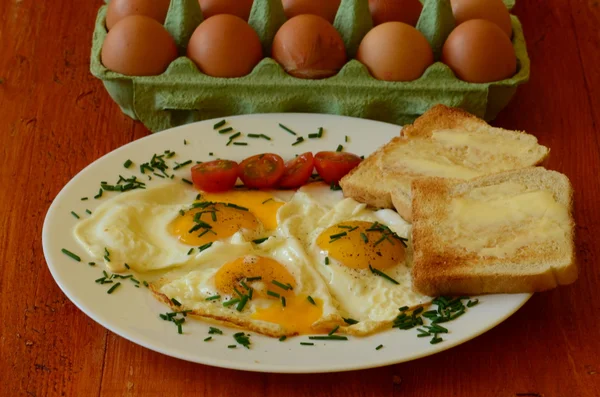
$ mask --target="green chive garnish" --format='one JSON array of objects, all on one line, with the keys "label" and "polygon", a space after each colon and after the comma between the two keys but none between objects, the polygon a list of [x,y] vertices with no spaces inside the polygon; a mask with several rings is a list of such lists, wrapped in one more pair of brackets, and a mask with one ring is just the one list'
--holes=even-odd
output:
[{"label": "green chive garnish", "polygon": [[404,312],[405,311],[409,309],[409,307],[407,306],[402,306],[404,307],[400,307],[399,310],[400,311]]},{"label": "green chive garnish", "polygon": [[217,130],[218,129],[224,125],[226,124],[226,120],[224,119],[219,122],[213,125],[213,129]]},{"label": "green chive garnish", "polygon": [[339,328],[339,325],[337,325],[327,334],[330,336],[334,334]]},{"label": "green chive garnish", "polygon": [[212,338],[212,336],[210,336],[204,339],[205,343],[206,342],[211,340]]},{"label": "green chive garnish", "polygon": [[318,132],[319,137],[320,139],[323,135],[323,127],[319,127]]},{"label": "green chive garnish", "polygon": [[312,340],[347,340],[349,339],[345,336],[337,335],[330,335],[326,336],[309,336],[309,339]]},{"label": "green chive garnish", "polygon": [[98,199],[102,197],[103,191],[102,187],[100,190],[99,188],[99,193],[93,197],[95,198],[93,199]]},{"label": "green chive garnish", "polygon": [[292,289],[292,286],[288,284],[288,285],[281,283],[276,280],[272,280],[271,283],[287,291],[288,290]]},{"label": "green chive garnish", "polygon": [[76,219],[80,219],[80,216],[76,213],[73,211],[71,211],[71,213]]},{"label": "green chive garnish", "polygon": [[346,134],[345,138],[345,142],[349,142],[349,138]]},{"label": "green chive garnish", "polygon": [[193,185],[193,182],[187,179],[183,178],[182,177],[182,181],[190,185]]},{"label": "green chive garnish", "polygon": [[61,252],[70,257],[78,262],[82,261],[81,260],[81,258],[77,255],[71,252],[66,249],[62,248],[64,249],[61,249]]},{"label": "green chive garnish", "polygon": [[248,296],[242,296],[239,303],[238,304],[236,308],[237,311],[240,312],[242,311],[246,304],[248,300]]},{"label": "green chive garnish", "polygon": [[373,274],[377,275],[386,279],[394,284],[398,285],[400,283],[386,274],[375,268],[374,268],[370,265],[369,264],[369,268]]},{"label": "green chive garnish", "polygon": [[239,132],[237,132],[229,137],[229,141],[231,141],[240,136],[241,136],[241,132],[237,131]]},{"label": "green chive garnish", "polygon": [[304,141],[304,138],[302,137],[298,137],[294,143],[292,143],[292,146],[294,146]]},{"label": "green chive garnish", "polygon": [[300,342],[300,345],[307,346],[314,346],[314,343],[308,342]]},{"label": "green chive garnish", "polygon": [[329,257],[325,257],[325,265],[329,265],[330,262]]},{"label": "green chive garnish", "polygon": [[235,299],[231,299],[225,302],[223,302],[223,306],[226,307],[227,307],[231,306],[240,302],[240,299],[236,298]]},{"label": "green chive garnish", "polygon": [[383,348],[383,345],[381,344],[377,346],[376,349],[377,350],[381,350],[379,349]]},{"label": "green chive garnish", "polygon": [[95,266],[95,262],[88,262],[88,265],[91,266]]},{"label": "green chive garnish", "polygon": [[280,298],[280,294],[277,293],[270,290],[267,290],[267,295],[274,296],[272,297]]},{"label": "green chive garnish", "polygon": [[435,344],[439,343],[443,341],[443,339],[437,336],[437,334],[431,339],[430,344]]},{"label": "green chive garnish", "polygon": [[312,133],[308,135],[308,138],[311,139],[320,138],[320,135],[317,133]]},{"label": "green chive garnish", "polygon": [[129,159],[123,164],[124,168],[128,168],[134,163]]},{"label": "green chive garnish", "polygon": [[336,148],[336,152],[341,152],[343,150],[343,146],[341,144]]},{"label": "green chive garnish", "polygon": [[187,140],[184,139],[183,144],[186,145],[187,145]]},{"label": "green chive garnish", "polygon": [[192,160],[188,160],[182,163],[177,163],[175,167],[173,167],[173,170],[176,170],[188,165],[192,163]]},{"label": "green chive garnish", "polygon": [[328,236],[330,237],[330,240],[336,240],[347,235],[347,232],[343,232],[336,234]]},{"label": "green chive garnish", "polygon": [[229,127],[222,129],[218,131],[219,134],[223,134],[233,131],[233,128],[232,127]]},{"label": "green chive garnish", "polygon": [[87,209],[84,211],[90,215],[93,213],[88,209]]},{"label": "green chive garnish", "polygon": [[467,302],[466,306],[469,307],[469,308],[474,306],[478,304],[480,300],[476,299],[472,301],[470,300]]},{"label": "green chive garnish", "polygon": [[182,334],[183,333],[182,330],[182,324],[180,323],[175,324],[177,325],[178,330],[178,334]]},{"label": "green chive garnish", "polygon": [[87,201],[88,199],[88,197],[83,197],[79,200],[83,201]]},{"label": "green chive garnish", "polygon": [[228,345],[227,347],[231,349],[236,348],[238,347],[235,345]]},{"label": "green chive garnish", "polygon": [[187,254],[187,255],[191,255],[193,252],[194,248],[193,247],[191,248],[190,249]]},{"label": "green chive garnish", "polygon": [[213,152],[209,152],[209,156],[213,156],[214,155]]},{"label": "green chive garnish", "polygon": [[130,269],[130,266],[126,263],[124,263],[124,267],[127,269]]},{"label": "green chive garnish", "polygon": [[203,245],[198,248],[199,252],[201,252],[211,247],[213,243],[211,242],[208,243]]},{"label": "green chive garnish", "polygon": [[287,337],[288,336],[284,335],[280,337],[279,340],[281,342],[285,341],[287,338]]},{"label": "green chive garnish", "polygon": [[208,333],[211,334],[218,334],[222,335],[224,333],[221,330],[215,327],[209,327],[209,329]]},{"label": "green chive garnish", "polygon": [[144,286],[149,287],[149,286],[148,282],[144,280],[143,282],[142,282]]},{"label": "green chive garnish", "polygon": [[118,282],[112,286],[107,292],[107,294],[112,294],[121,284],[122,283]]},{"label": "green chive garnish", "polygon": [[249,144],[245,142],[233,142],[233,145],[242,146],[246,146]]},{"label": "green chive garnish", "polygon": [[261,134],[261,136],[262,138],[270,141],[271,139],[270,137],[264,134]]},{"label": "green chive garnish", "polygon": [[366,234],[362,232],[360,233],[361,239],[365,242],[363,243],[368,243],[368,239]]},{"label": "green chive garnish", "polygon": [[284,125],[280,123],[279,122],[279,127],[283,129],[289,133],[293,135],[297,135],[296,132],[295,132],[289,128]]},{"label": "green chive garnish", "polygon": [[249,349],[250,343],[249,335],[247,335],[242,332],[237,332],[239,333],[235,333],[233,336],[237,343],[243,346],[248,349]]},{"label": "green chive garnish", "polygon": [[281,296],[281,302],[283,307],[286,307],[286,301],[285,297]]},{"label": "green chive garnish", "polygon": [[360,322],[351,318],[343,318],[344,322],[349,325],[353,325],[358,323]]},{"label": "green chive garnish", "polygon": [[207,301],[211,301],[216,300],[221,298],[221,296],[219,295],[214,295],[212,296],[211,296],[205,299]]},{"label": "green chive garnish", "polygon": [[311,296],[308,296],[307,299],[311,304],[316,306],[316,302],[314,300]]}]

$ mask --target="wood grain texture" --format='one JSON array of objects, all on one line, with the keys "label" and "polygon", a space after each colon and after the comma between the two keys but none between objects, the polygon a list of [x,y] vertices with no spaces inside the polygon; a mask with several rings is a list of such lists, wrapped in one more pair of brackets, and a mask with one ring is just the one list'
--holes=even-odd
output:
[{"label": "wood grain texture", "polygon": [[137,346],[103,329],[78,310],[60,291],[47,269],[41,247],[41,228],[46,211],[61,187],[86,165],[117,147],[148,134],[144,127],[121,114],[98,81],[89,74],[89,53],[94,18],[100,2],[9,0],[0,2],[0,214],[0,396],[9,396],[279,396],[412,397],[441,396],[516,396],[523,392],[533,396],[595,397],[600,395],[600,301],[597,296],[600,284],[600,183],[600,6],[597,0],[541,0],[519,1],[514,11],[523,23],[532,63],[531,82],[520,88],[515,98],[494,123],[502,127],[528,130],[553,149],[549,167],[568,174],[575,188],[580,278],[575,285],[535,295],[520,311],[493,330],[465,344],[445,352],[413,362],[366,371],[321,375],[286,375],[249,373],[208,367],[170,358]]}]

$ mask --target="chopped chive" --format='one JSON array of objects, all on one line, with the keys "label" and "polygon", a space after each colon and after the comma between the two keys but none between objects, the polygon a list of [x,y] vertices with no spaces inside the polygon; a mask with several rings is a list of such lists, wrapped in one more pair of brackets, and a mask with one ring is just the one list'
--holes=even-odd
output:
[{"label": "chopped chive", "polygon": [[298,144],[303,142],[304,140],[304,138],[300,136],[300,138],[299,136],[293,144],[292,142],[292,146],[294,146]]},{"label": "chopped chive", "polygon": [[284,335],[280,337],[279,340],[281,342],[285,341],[287,338],[287,337],[288,336]]},{"label": "chopped chive", "polygon": [[183,142],[184,145],[187,145],[187,140],[184,139]]},{"label": "chopped chive", "polygon": [[118,282],[112,286],[107,292],[107,294],[112,294],[121,284],[122,283]]},{"label": "chopped chive", "polygon": [[187,255],[191,255],[193,252],[194,248],[193,247],[191,248],[190,249],[187,254]]},{"label": "chopped chive", "polygon": [[349,325],[353,325],[358,323],[360,322],[356,320],[351,318],[343,318],[344,322]]},{"label": "chopped chive", "polygon": [[182,329],[182,325],[181,323],[177,323],[178,333],[178,334],[182,334],[183,333]]},{"label": "chopped chive", "polygon": [[222,129],[218,131],[219,134],[223,134],[233,131],[233,128],[232,127],[229,127]]},{"label": "chopped chive", "polygon": [[226,203],[225,205],[232,208],[244,211],[249,211],[249,209],[245,207],[240,206],[232,203]]},{"label": "chopped chive", "polygon": [[181,303],[177,300],[175,298],[171,298],[171,302],[176,306],[178,307],[181,306]]},{"label": "chopped chive", "polygon": [[237,131],[239,132],[237,132],[229,137],[229,141],[231,141],[240,136],[241,136],[241,132]]},{"label": "chopped chive", "polygon": [[98,199],[102,197],[103,193],[103,189],[101,188],[100,187],[99,192],[98,194],[94,196],[94,199]]},{"label": "chopped chive", "polygon": [[420,307],[418,308],[414,310],[413,310],[412,314],[413,316],[417,316],[422,313],[424,309],[422,308],[424,307]]},{"label": "chopped chive", "polygon": [[237,311],[240,312],[242,311],[247,303],[248,300],[248,296],[242,296],[239,303],[238,304],[236,308]]},{"label": "chopped chive", "polygon": [[95,266],[95,262],[88,262],[88,265],[91,266]]},{"label": "chopped chive", "polygon": [[240,299],[236,298],[235,299],[231,299],[227,301],[223,302],[223,306],[226,307],[227,307],[231,306],[240,302]]},{"label": "chopped chive", "polygon": [[261,136],[262,138],[270,141],[271,139],[272,138],[264,134],[261,134]]},{"label": "chopped chive", "polygon": [[221,298],[221,296],[217,294],[218,295],[214,295],[207,298],[204,300],[209,301],[216,300]]},{"label": "chopped chive", "polygon": [[326,257],[325,258],[325,265],[329,265],[330,261],[328,256]]},{"label": "chopped chive", "polygon": [[309,336],[309,339],[312,340],[348,340],[348,337],[339,335],[329,335],[327,336]]},{"label": "chopped chive", "polygon": [[330,336],[334,334],[339,328],[339,325],[337,325],[327,334]]},{"label": "chopped chive", "polygon": [[236,348],[238,347],[235,345],[228,345],[227,347],[231,349]]},{"label": "chopped chive", "polygon": [[279,282],[276,280],[272,280],[271,283],[287,291],[288,290],[292,289],[292,288],[289,284],[287,285],[284,284]]},{"label": "chopped chive", "polygon": [[233,336],[237,343],[243,346],[248,349],[249,349],[250,343],[249,334],[247,335],[242,332],[237,332],[239,333],[235,333]]},{"label": "chopped chive", "polygon": [[76,219],[80,219],[80,216],[76,213],[73,211],[71,211],[71,213]]},{"label": "chopped chive", "polygon": [[379,349],[383,348],[383,345],[381,344],[377,346],[376,349],[377,350],[381,350]]},{"label": "chopped chive", "polygon": [[277,293],[270,290],[267,290],[267,295],[274,296],[272,297],[280,298],[280,294]]},{"label": "chopped chive", "polygon": [[335,240],[345,236],[347,235],[347,232],[342,232],[337,234],[331,235],[329,236],[331,240]]},{"label": "chopped chive", "polygon": [[77,255],[71,252],[64,248],[60,250],[62,251],[61,252],[70,257],[78,262],[82,261],[81,260],[81,258]]},{"label": "chopped chive", "polygon": [[345,142],[349,142],[349,138],[346,134],[345,138]]},{"label": "chopped chive", "polygon": [[403,312],[408,310],[410,308],[407,306],[402,306],[404,307],[400,307],[399,310],[400,311],[402,311]]},{"label": "chopped chive", "polygon": [[255,134],[251,133],[246,135],[250,138],[261,138],[262,136],[262,134]]},{"label": "chopped chive", "polygon": [[88,209],[87,209],[84,211],[90,215],[93,213]]},{"label": "chopped chive", "polygon": [[343,146],[341,144],[336,148],[336,152],[341,152],[343,150]]},{"label": "chopped chive", "polygon": [[211,247],[213,243],[211,242],[208,243],[203,245],[199,247],[198,248],[199,252],[201,252]]},{"label": "chopped chive", "polygon": [[274,199],[272,198],[270,198],[262,202],[262,204],[265,204],[270,201],[274,201]]},{"label": "chopped chive", "polygon": [[431,339],[430,344],[435,344],[439,343],[443,341],[443,339],[437,336],[437,334],[433,336],[435,337]]},{"label": "chopped chive", "polygon": [[478,304],[480,300],[476,299],[472,301],[470,300],[467,302],[466,306],[469,307],[469,308],[474,306]]},{"label": "chopped chive", "polygon": [[246,281],[249,282],[257,281],[262,280],[262,277],[261,276],[257,276],[255,277],[250,277],[246,278]]},{"label": "chopped chive", "polygon": [[215,130],[220,128],[221,127],[226,124],[226,120],[224,119],[220,121],[213,125],[213,129],[215,129]]},{"label": "chopped chive", "polygon": [[308,138],[311,139],[320,138],[320,135],[317,133],[312,133],[308,135]]},{"label": "chopped chive", "polygon": [[193,182],[188,180],[189,179],[182,178],[182,181],[190,185],[193,185]]},{"label": "chopped chive", "polygon": [[398,285],[400,283],[386,274],[375,268],[374,268],[370,265],[369,264],[369,268],[373,274],[377,275],[386,279],[394,284]]},{"label": "chopped chive", "polygon": [[165,178],[164,176],[155,172],[152,174],[163,179]]},{"label": "chopped chive", "polygon": [[281,302],[283,307],[285,308],[286,306],[286,301],[285,297],[281,296]]},{"label": "chopped chive", "polygon": [[213,152],[209,152],[209,156],[213,156],[214,155]]},{"label": "chopped chive", "polygon": [[338,185],[340,184],[332,183],[331,182],[330,189],[330,190],[335,191],[339,191],[343,189]]},{"label": "chopped chive", "polygon": [[124,263],[124,267],[127,269],[130,269],[130,266],[126,263]]},{"label": "chopped chive", "polygon": [[192,163],[192,160],[188,160],[182,163],[178,163],[174,168],[173,166],[173,170],[176,170],[188,165]]},{"label": "chopped chive", "polygon": [[128,168],[134,163],[129,159],[123,164],[124,168]]},{"label": "chopped chive", "polygon": [[295,132],[289,128],[284,125],[280,123],[279,122],[279,127],[283,129],[289,133],[293,135],[297,135],[296,132]]},{"label": "chopped chive", "polygon": [[308,342],[300,342],[300,345],[307,346],[314,346],[314,343]]},{"label": "chopped chive", "polygon": [[323,136],[324,129],[322,128],[324,127],[319,127],[318,131],[319,137],[319,138]]},{"label": "chopped chive", "polygon": [[88,197],[83,197],[79,200],[83,201],[87,201],[88,199]]},{"label": "chopped chive", "polygon": [[245,295],[243,294],[235,287],[233,287],[235,293],[241,298]]},{"label": "chopped chive", "polygon": [[149,287],[149,286],[148,282],[144,280],[143,282],[142,282],[144,286]]},{"label": "chopped chive", "polygon": [[211,340],[212,338],[212,336],[210,336],[204,339],[205,343],[206,342]]},{"label": "chopped chive", "polygon": [[316,302],[314,300],[311,296],[308,296],[307,299],[311,304],[316,306]]},{"label": "chopped chive", "polygon": [[360,233],[361,239],[365,242],[363,243],[368,243],[368,238],[366,234],[362,232]]},{"label": "chopped chive", "polygon": [[246,146],[249,144],[245,142],[233,142],[233,145],[242,146]]},{"label": "chopped chive", "polygon": [[218,334],[222,335],[223,333],[220,329],[211,326],[209,329],[208,333],[211,334]]},{"label": "chopped chive", "polygon": [[141,282],[136,279],[132,277],[130,279],[133,283],[137,285],[138,284]]}]

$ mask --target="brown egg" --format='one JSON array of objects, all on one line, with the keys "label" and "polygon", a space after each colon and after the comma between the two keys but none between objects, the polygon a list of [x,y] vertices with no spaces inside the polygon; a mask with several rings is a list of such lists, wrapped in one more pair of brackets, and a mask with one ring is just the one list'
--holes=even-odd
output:
[{"label": "brown egg", "polygon": [[114,25],[105,38],[101,53],[101,60],[105,67],[111,70],[125,75],[138,76],[158,75],[164,72],[172,61],[178,56],[176,45],[173,39],[162,25],[154,19],[145,16],[133,15],[124,18]]},{"label": "brown egg", "polygon": [[325,19],[332,24],[334,20],[341,2],[341,0],[282,0],[285,14],[289,20],[290,19],[298,15],[306,14],[317,15]]},{"label": "brown egg", "polygon": [[204,17],[206,19],[219,14],[229,14],[237,16],[246,21],[248,20],[253,4],[253,0],[198,0]]},{"label": "brown egg", "polygon": [[466,21],[474,19],[484,19],[492,22],[496,24],[506,33],[509,38],[512,36],[512,26],[509,12],[502,0],[451,0],[451,5],[457,26]]},{"label": "brown egg", "polygon": [[207,19],[198,26],[189,40],[187,51],[187,55],[198,67],[205,74],[215,77],[241,77],[250,73],[263,57],[262,49],[259,36],[247,22],[236,16],[228,14],[220,14]]},{"label": "brown egg", "polygon": [[475,19],[463,23],[455,28],[448,37],[443,47],[442,54],[442,61],[450,67],[458,78],[465,81],[476,83],[482,83],[503,80],[515,74],[517,65],[515,52],[510,40],[502,30],[494,23],[481,19]]},{"label": "brown egg", "polygon": [[272,49],[272,56],[284,69],[288,73],[298,78],[317,79],[333,76],[343,67],[347,59],[344,43],[338,31],[326,19],[315,15],[305,14],[291,18],[279,29],[274,38]]},{"label": "brown egg", "polygon": [[369,0],[369,7],[374,26],[387,22],[402,22],[412,26],[416,26],[423,7],[419,0]]},{"label": "brown egg", "polygon": [[377,26],[367,33],[359,47],[356,58],[366,66],[374,77],[380,80],[393,81],[411,81],[419,78],[433,62],[433,53],[430,45],[426,38],[416,28],[401,22],[387,22]]},{"label": "brown egg", "polygon": [[106,16],[106,27],[109,30],[119,21],[125,17],[133,15],[141,15],[149,17],[163,24],[165,20],[170,3],[170,0],[111,0],[108,5]]}]

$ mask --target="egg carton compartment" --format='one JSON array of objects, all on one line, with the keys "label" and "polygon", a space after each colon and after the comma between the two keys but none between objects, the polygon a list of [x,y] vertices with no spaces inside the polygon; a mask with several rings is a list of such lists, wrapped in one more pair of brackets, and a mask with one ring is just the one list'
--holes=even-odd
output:
[{"label": "egg carton compartment", "polygon": [[[239,114],[285,112],[303,112],[337,114],[383,121],[401,125],[409,123],[438,103],[461,108],[488,121],[493,119],[509,102],[519,85],[529,81],[530,63],[521,24],[516,16],[511,15],[513,34],[512,41],[517,59],[517,73],[509,79],[488,83],[470,83],[457,79],[449,67],[439,61],[442,46],[455,24],[449,0],[424,0],[422,12],[416,27],[430,42],[436,60],[419,79],[408,82],[390,82],[374,79],[363,64],[352,58],[365,34],[373,27],[367,0],[342,0],[334,22],[344,41],[350,61],[334,76],[319,80],[300,79],[287,74],[279,64],[268,56],[275,33],[286,20],[281,0],[255,0],[248,22],[258,33],[266,56],[247,76],[236,78],[215,78],[201,73],[193,62],[185,56],[187,43],[195,29],[203,20],[198,0],[172,0],[164,25],[178,46],[180,57],[173,61],[163,74],[155,76],[127,76],[109,70],[101,63],[101,48],[107,33],[105,25],[106,4],[99,9],[94,32],[90,67],[92,74],[101,80],[109,94],[125,114],[141,122],[150,130],[154,132],[196,121]],[[504,2],[510,10],[515,0],[509,0]]]}]

